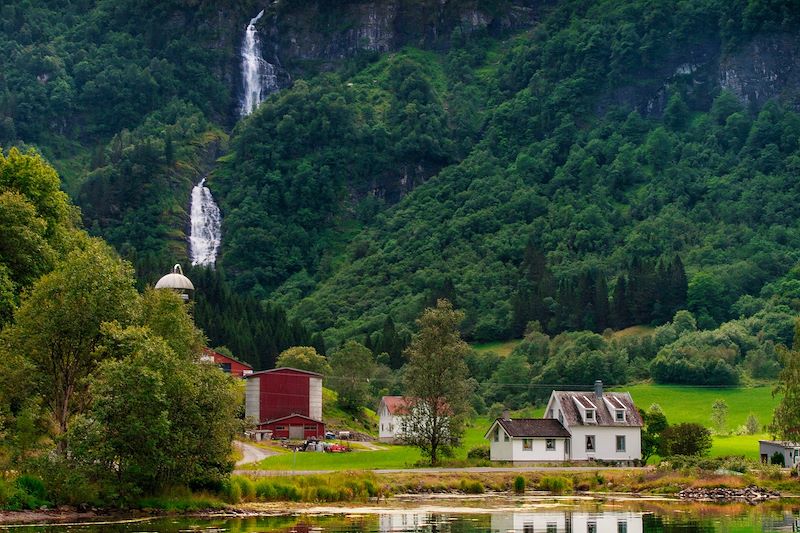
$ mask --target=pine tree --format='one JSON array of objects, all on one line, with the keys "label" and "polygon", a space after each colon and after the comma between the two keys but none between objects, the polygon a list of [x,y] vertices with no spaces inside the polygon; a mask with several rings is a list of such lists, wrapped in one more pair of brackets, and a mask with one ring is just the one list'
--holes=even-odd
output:
[{"label": "pine tree", "polygon": [[594,289],[593,306],[594,310],[596,331],[601,332],[608,328],[611,324],[610,310],[608,298],[608,288],[604,272],[596,271],[594,275],[593,285]]},{"label": "pine tree", "polygon": [[632,323],[630,318],[629,305],[627,293],[627,281],[624,274],[620,274],[617,278],[614,289],[611,314],[613,327],[617,329],[622,329],[631,325]]}]

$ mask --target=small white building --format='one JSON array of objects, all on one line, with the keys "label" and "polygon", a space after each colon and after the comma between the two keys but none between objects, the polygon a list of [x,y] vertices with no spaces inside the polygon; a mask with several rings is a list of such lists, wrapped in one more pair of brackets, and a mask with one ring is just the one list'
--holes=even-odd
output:
[{"label": "small white building", "polygon": [[800,466],[800,443],[785,441],[760,440],[759,443],[761,463],[771,463],[773,455],[776,453],[782,454],[784,459],[784,466],[788,468],[792,468]]},{"label": "small white building", "polygon": [[628,392],[604,392],[602,381],[595,381],[595,392],[573,391],[553,391],[545,410],[545,418],[555,419],[562,423],[571,436],[568,445],[567,458],[577,461],[598,460],[617,462],[630,462],[641,459],[641,432],[643,421]]},{"label": "small white building", "polygon": [[558,462],[568,460],[568,443],[571,435],[557,419],[511,419],[505,416],[495,420],[484,436],[490,443],[490,459],[496,461],[507,461],[515,463],[546,462]]},{"label": "small white building", "polygon": [[401,436],[405,430],[405,423],[404,418],[408,413],[408,407],[409,403],[405,397],[401,396],[384,396],[381,400],[377,411],[379,418],[379,441],[389,443],[394,443],[399,442]]}]

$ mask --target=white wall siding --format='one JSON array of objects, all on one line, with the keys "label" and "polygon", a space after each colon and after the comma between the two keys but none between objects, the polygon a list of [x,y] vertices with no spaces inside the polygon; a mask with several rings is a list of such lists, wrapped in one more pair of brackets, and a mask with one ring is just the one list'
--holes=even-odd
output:
[{"label": "white wall siding", "polygon": [[525,450],[524,445],[523,438],[516,438],[512,439],[512,459],[514,462],[545,461],[565,461],[565,456],[566,438],[562,437],[555,437],[555,450],[546,450],[546,438],[536,438],[532,439],[532,443],[531,450]]},{"label": "white wall siding", "polygon": [[[593,459],[611,461],[629,461],[641,459],[641,432],[639,427],[619,426],[575,426],[569,428],[572,435],[571,450],[571,460],[586,460]],[[595,453],[586,452],[586,435],[595,435]],[[616,451],[616,437],[619,435],[625,436],[625,452]]]},{"label": "white wall siding", "polygon": [[309,417],[319,421],[322,421],[322,379],[318,377],[311,377],[309,381]]},{"label": "white wall siding", "polygon": [[[489,434],[490,448],[490,459],[494,461],[513,461],[513,441],[501,427],[498,424],[495,429]],[[495,441],[495,431],[499,431],[499,437],[497,441]]]},{"label": "white wall siding", "polygon": [[245,413],[245,417],[255,422],[263,422],[259,420],[260,414],[260,376],[250,378],[246,379],[246,392]]}]

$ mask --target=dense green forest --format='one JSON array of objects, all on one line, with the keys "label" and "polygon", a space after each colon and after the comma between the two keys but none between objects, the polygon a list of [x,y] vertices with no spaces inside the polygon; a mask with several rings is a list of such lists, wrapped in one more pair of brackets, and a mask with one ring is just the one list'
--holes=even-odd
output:
[{"label": "dense green forest", "polygon": [[[798,14],[790,2],[745,1],[659,2],[564,1],[539,5],[538,21],[525,28],[472,28],[449,22],[443,39],[412,41],[405,29],[402,49],[385,53],[360,48],[321,61],[293,59],[294,81],[245,119],[237,120],[240,40],[243,26],[261,7],[254,3],[165,2],[158,5],[89,0],[68,4],[11,2],[1,3],[0,145],[37,146],[64,177],[64,187],[81,207],[85,228],[106,239],[135,266],[140,286],[155,282],[174,262],[185,262],[190,186],[206,175],[223,213],[223,244],[216,271],[190,271],[199,288],[194,315],[214,346],[224,345],[258,367],[271,366],[280,351],[295,344],[313,345],[321,352],[355,338],[399,368],[416,315],[443,296],[465,311],[464,336],[476,341],[520,337],[532,321],[544,337],[584,330],[597,334],[635,324],[667,325],[679,310],[690,310],[699,332],[767,313],[794,314],[797,301],[790,297],[798,255],[796,174],[800,159],[800,116],[795,112],[797,87],[787,86],[772,101],[750,100],[721,86],[723,59],[747,53],[749,43],[766,36],[794,35]],[[266,20],[294,20],[287,33],[313,28],[315,37],[335,37],[347,24],[334,24],[331,10],[312,10],[291,2],[268,10],[261,33],[280,32]],[[627,380],[654,371],[662,345],[627,357],[642,360]],[[472,6],[489,14],[507,13],[514,2],[497,1]],[[787,343],[785,332],[768,340]]]}]

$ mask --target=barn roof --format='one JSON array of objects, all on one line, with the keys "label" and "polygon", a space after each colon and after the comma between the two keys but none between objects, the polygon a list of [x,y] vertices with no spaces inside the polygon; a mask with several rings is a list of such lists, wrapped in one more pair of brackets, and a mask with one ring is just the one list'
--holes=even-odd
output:
[{"label": "barn roof", "polygon": [[259,424],[271,424],[283,421],[292,418],[299,418],[313,422],[318,423],[323,423],[323,421],[314,419],[308,416],[300,414],[294,413],[289,415],[265,421]]},{"label": "barn roof", "polygon": [[255,372],[245,377],[250,378],[254,376],[271,373],[276,373],[284,371],[288,371],[305,374],[314,377],[318,377],[323,378],[324,376],[318,373],[305,370],[288,367],[281,367],[277,368]]},{"label": "barn roof", "polygon": [[570,437],[571,435],[567,429],[556,419],[534,419],[530,418],[518,419],[509,419],[497,418],[485,435],[485,439],[498,423],[512,437],[522,438],[531,437]]},{"label": "barn roof", "polygon": [[249,364],[232,357],[222,354],[210,348],[207,347],[203,348],[204,353],[211,357],[215,356],[221,358],[240,364],[252,370],[253,367]]},{"label": "barn roof", "polygon": [[[627,392],[603,392],[602,396],[614,405],[621,405],[626,411],[625,421],[617,421],[605,401],[596,401],[592,402],[596,407],[596,424],[590,425],[605,426],[624,426],[639,427],[643,426],[643,421],[632,399],[631,395]],[[580,425],[585,425],[575,403],[577,401],[585,405],[581,398],[586,399],[593,397],[593,393],[588,393],[584,391],[553,391],[552,395],[558,400],[567,426]]]}]

